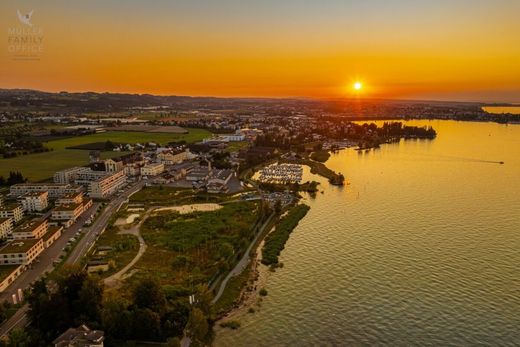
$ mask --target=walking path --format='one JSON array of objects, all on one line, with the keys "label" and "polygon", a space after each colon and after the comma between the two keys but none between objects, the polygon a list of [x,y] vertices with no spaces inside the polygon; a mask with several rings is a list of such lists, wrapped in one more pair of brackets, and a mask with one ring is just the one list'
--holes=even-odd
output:
[{"label": "walking path", "polygon": [[265,229],[270,223],[275,213],[273,212],[264,223],[260,228],[255,237],[250,244],[245,252],[243,256],[233,269],[229,273],[224,279],[221,283],[218,291],[212,301],[212,305],[216,303],[223,293],[226,287],[228,282],[232,277],[237,276],[245,269],[248,264],[250,260],[250,253],[253,246],[255,245],[259,238],[263,233]]},{"label": "walking path", "polygon": [[133,235],[137,237],[139,241],[139,249],[136,255],[126,266],[116,273],[104,279],[104,284],[108,287],[114,287],[120,284],[120,282],[129,276],[125,276],[128,271],[135,265],[146,251],[147,246],[143,238],[140,233],[140,229],[145,220],[148,218],[153,209],[149,209],[145,214],[142,219],[137,225],[133,226],[129,229],[120,232],[120,234],[128,234]]}]

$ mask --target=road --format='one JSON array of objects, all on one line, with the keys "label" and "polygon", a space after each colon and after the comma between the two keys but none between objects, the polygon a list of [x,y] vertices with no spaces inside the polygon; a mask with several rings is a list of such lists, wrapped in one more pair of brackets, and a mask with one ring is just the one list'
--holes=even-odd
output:
[{"label": "road", "polygon": [[218,291],[212,301],[212,304],[216,303],[223,293],[226,287],[228,282],[231,278],[240,274],[245,268],[248,264],[250,260],[250,253],[252,248],[257,242],[259,237],[263,234],[265,229],[270,223],[275,213],[273,212],[264,223],[260,228],[255,237],[250,244],[241,259],[229,273],[221,283]]},{"label": "road", "polygon": [[[15,294],[20,287],[23,290],[27,288],[44,274],[53,270],[53,262],[58,259],[59,255],[66,246],[68,240],[76,234],[86,221],[99,207],[100,203],[94,203],[92,207],[83,214],[74,225],[65,230],[60,238],[53,243],[50,247],[43,251],[36,262],[35,262],[7,288],[4,292],[0,293],[0,301],[6,300],[11,301],[12,294]],[[128,198],[131,195],[138,191],[144,186],[144,182],[140,182],[132,186],[128,187],[125,191],[109,202],[105,208],[91,226],[87,228],[83,228],[84,236],[79,240],[67,259],[66,264],[77,264],[94,243],[99,234],[105,229],[111,217]],[[6,336],[13,328],[27,326],[27,320],[26,313],[28,310],[28,305],[24,305],[7,321],[0,326],[0,337]]]}]

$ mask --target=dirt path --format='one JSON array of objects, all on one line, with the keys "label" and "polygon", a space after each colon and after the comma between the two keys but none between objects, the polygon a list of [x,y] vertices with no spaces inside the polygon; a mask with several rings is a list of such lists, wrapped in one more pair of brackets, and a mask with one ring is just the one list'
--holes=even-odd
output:
[{"label": "dirt path", "polygon": [[145,252],[147,247],[145,242],[140,233],[140,229],[142,225],[147,218],[154,209],[149,209],[144,215],[142,219],[138,224],[131,227],[120,232],[120,234],[128,234],[133,235],[137,237],[139,242],[139,249],[136,255],[126,266],[116,273],[104,279],[104,285],[110,288],[115,287],[120,285],[122,280],[123,280],[131,275],[131,273],[127,274],[127,273],[139,260]]}]

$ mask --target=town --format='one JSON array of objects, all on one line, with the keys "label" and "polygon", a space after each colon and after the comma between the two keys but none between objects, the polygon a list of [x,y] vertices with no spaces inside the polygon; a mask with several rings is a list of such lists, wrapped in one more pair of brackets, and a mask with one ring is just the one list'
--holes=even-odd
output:
[{"label": "town", "polygon": [[[0,149],[3,156],[0,174],[1,195],[0,202],[0,297],[9,308],[0,330],[3,337],[32,320],[28,314],[28,302],[33,302],[37,283],[45,281],[73,266],[100,280],[108,292],[139,288],[147,273],[164,273],[161,286],[177,285],[183,294],[176,295],[175,305],[194,305],[193,297],[210,295],[212,308],[202,313],[209,324],[229,310],[239,298],[245,282],[227,283],[232,274],[249,273],[243,268],[254,265],[248,250],[257,245],[273,225],[282,225],[279,238],[265,245],[262,252],[270,257],[267,264],[275,270],[277,259],[290,232],[309,209],[298,202],[304,193],[314,194],[319,190],[316,176],[320,176],[333,185],[345,186],[344,173],[335,172],[326,166],[327,159],[337,150],[348,148],[362,152],[376,150],[382,144],[405,140],[435,139],[436,131],[430,127],[416,127],[393,121],[378,124],[354,122],[346,118],[287,109],[278,115],[254,112],[186,111],[179,113],[164,107],[134,107],[120,113],[89,116],[74,112],[33,117],[28,114],[3,114]],[[194,311],[183,309],[175,332],[152,338],[149,332],[121,335],[115,331],[90,330],[90,326],[67,323],[68,332],[46,329],[58,341],[90,335],[92,344],[108,339],[164,339],[168,337],[203,341],[208,337],[191,335],[187,323]],[[197,230],[190,238],[200,239],[196,246],[186,246],[192,242],[168,233],[170,223],[186,223],[185,228]],[[196,283],[206,289],[193,289],[193,273],[183,267],[188,258],[203,269]],[[165,268],[152,253],[160,253],[176,265]],[[217,230],[228,215],[241,223]],[[164,244],[153,240],[157,232],[172,240]],[[229,227],[233,231],[233,238],[217,236]],[[206,257],[194,258],[193,252],[202,250],[207,253]],[[211,218],[213,226],[206,227],[206,218]],[[191,215],[189,222],[183,222],[185,213]],[[309,168],[311,177],[304,174],[304,166]],[[221,245],[214,250],[214,241]]]}]

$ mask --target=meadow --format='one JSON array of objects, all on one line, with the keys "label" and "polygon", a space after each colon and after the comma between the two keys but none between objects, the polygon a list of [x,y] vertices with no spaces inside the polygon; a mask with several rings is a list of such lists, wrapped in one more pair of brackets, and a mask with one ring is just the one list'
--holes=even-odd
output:
[{"label": "meadow", "polygon": [[[51,148],[53,151],[42,153],[32,154],[6,159],[0,159],[0,176],[8,177],[10,171],[19,171],[31,181],[39,181],[51,178],[56,171],[75,166],[81,166],[88,163],[88,159],[89,151],[68,149],[67,147],[96,142],[109,141],[120,143],[137,143],[152,142],[163,144],[174,141],[185,141],[189,143],[199,141],[211,135],[208,131],[201,129],[190,129],[188,134],[151,133],[145,132],[109,132],[68,138],[50,141],[45,143],[46,147]],[[105,158],[116,157],[126,153],[118,152],[103,152],[100,157]]]},{"label": "meadow", "polygon": [[253,228],[257,221],[259,213],[259,206],[257,202],[244,202],[239,202],[224,204],[222,209],[210,212],[199,212],[182,215],[171,212],[162,212],[154,216],[150,216],[144,223],[141,229],[141,233],[148,246],[147,250],[135,267],[138,271],[132,276],[131,281],[153,274],[158,277],[162,285],[174,285],[180,288],[190,288],[198,284],[206,284],[220,272],[227,271],[242,254],[253,234]]}]

